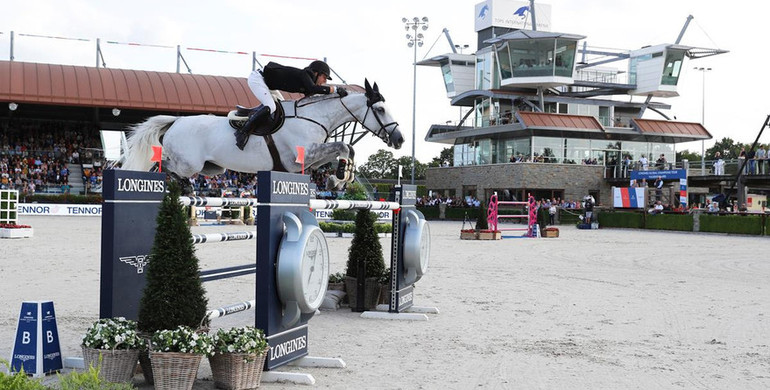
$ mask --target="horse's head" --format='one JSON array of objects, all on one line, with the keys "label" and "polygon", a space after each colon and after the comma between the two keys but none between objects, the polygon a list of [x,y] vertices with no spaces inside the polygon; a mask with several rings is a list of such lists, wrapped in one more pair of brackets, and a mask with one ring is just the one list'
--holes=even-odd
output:
[{"label": "horse's head", "polygon": [[385,104],[385,99],[380,93],[376,82],[373,86],[365,79],[365,93],[367,110],[361,122],[362,126],[377,136],[390,146],[396,149],[400,148],[404,141],[404,139],[398,127],[398,123],[394,120],[389,110]]}]

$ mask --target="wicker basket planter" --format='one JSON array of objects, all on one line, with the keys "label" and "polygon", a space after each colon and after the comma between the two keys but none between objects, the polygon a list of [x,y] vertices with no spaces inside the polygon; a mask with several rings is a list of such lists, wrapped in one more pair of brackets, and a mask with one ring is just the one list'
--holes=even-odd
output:
[{"label": "wicker basket planter", "polygon": [[[365,289],[363,307],[366,310],[374,310],[378,303],[380,296],[380,291],[381,287],[378,278],[374,277],[370,277],[365,279]],[[357,305],[357,280],[358,279],[346,276],[345,283],[349,305],[351,309],[355,309]]]},{"label": "wicker basket planter", "polygon": [[232,390],[237,390],[254,389],[259,387],[266,355],[266,352],[259,355],[243,353],[217,353],[209,358],[213,378],[216,388]]},{"label": "wicker basket planter", "polygon": [[203,356],[204,355],[172,352],[160,352],[150,351],[150,356],[155,389],[162,390],[175,390],[192,389],[196,378],[198,369]]},{"label": "wicker basket planter", "polygon": [[95,349],[82,346],[85,367],[93,366],[97,367],[101,364],[99,376],[106,381],[115,383],[124,382],[130,383],[133,378],[140,351],[135,349],[119,349],[115,350]]}]

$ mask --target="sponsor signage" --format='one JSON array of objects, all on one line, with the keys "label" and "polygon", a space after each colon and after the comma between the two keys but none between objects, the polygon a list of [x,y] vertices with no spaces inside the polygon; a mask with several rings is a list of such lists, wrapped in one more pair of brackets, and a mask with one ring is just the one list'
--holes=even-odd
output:
[{"label": "sponsor signage", "polygon": [[656,179],[660,176],[663,180],[686,179],[687,177],[687,171],[684,169],[676,169],[674,170],[654,170],[640,171],[636,170],[630,171],[630,179],[635,180],[640,180],[645,179],[649,182]]},{"label": "sponsor signage", "polygon": [[[487,0],[475,5],[475,31],[477,32],[490,27],[497,27],[532,30],[532,19],[529,1],[491,0]],[[551,31],[551,6],[548,4],[537,3],[535,6],[537,23],[537,30],[542,31]]]},{"label": "sponsor signage", "polygon": [[43,302],[23,302],[21,308],[11,360],[11,370],[17,372],[23,369],[26,373],[31,374],[35,377],[41,377],[47,373],[57,371],[63,368],[54,308],[52,300]]},{"label": "sponsor signage", "polygon": [[121,170],[119,174],[110,175],[109,180],[105,174],[103,188],[103,195],[105,200],[142,200],[153,199],[162,200],[165,193],[165,180],[166,174],[162,173],[155,173]]},{"label": "sponsor signage", "polygon": [[613,187],[613,208],[645,208],[645,193],[646,188],[636,187]]},{"label": "sponsor signage", "polygon": [[[393,210],[369,210],[376,214],[378,222],[384,222],[388,223],[392,222]],[[317,220],[333,220],[333,210],[317,210],[313,210],[313,211]]]},{"label": "sponsor signage", "polygon": [[32,216],[36,215],[41,216],[102,216],[102,204],[51,204],[29,203],[22,203],[17,205],[17,215],[23,215]]},{"label": "sponsor signage", "polygon": [[684,207],[686,207],[688,203],[687,188],[687,179],[685,178],[681,178],[680,181],[680,189],[679,194],[680,204]]},{"label": "sponsor signage", "polygon": [[285,364],[289,362],[300,358],[308,354],[307,346],[308,338],[308,326],[304,325],[285,332],[268,337],[267,340],[270,347],[266,360],[266,367],[268,370]]},{"label": "sponsor signage", "polygon": [[413,285],[409,285],[409,286],[398,291],[396,295],[397,303],[396,301],[398,312],[405,310],[413,305]]},{"label": "sponsor signage", "polygon": [[310,183],[308,175],[300,175],[277,172],[258,172],[258,181],[264,180],[268,180],[270,184],[270,191],[264,191],[262,190],[258,191],[258,198],[260,203],[307,203],[310,193]]}]

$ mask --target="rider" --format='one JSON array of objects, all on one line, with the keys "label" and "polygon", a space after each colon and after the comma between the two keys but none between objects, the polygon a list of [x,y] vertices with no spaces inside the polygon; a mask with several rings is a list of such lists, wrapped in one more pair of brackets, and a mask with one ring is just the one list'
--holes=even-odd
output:
[{"label": "rider", "polygon": [[332,80],[329,66],[323,61],[317,60],[310,63],[308,67],[302,69],[281,65],[270,61],[262,70],[253,70],[248,78],[248,84],[251,90],[262,104],[250,116],[248,121],[236,133],[236,144],[242,151],[248,137],[248,130],[254,122],[258,122],[275,111],[276,107],[275,102],[270,94],[270,90],[279,90],[296,93],[302,93],[306,96],[317,94],[326,94],[337,93],[343,97],[347,95],[347,91],[341,87],[329,86],[324,85],[328,80]]}]

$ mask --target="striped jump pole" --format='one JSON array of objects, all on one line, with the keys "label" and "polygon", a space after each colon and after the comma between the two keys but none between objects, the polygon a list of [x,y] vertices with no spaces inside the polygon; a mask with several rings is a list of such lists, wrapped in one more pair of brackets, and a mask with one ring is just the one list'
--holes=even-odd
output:
[{"label": "striped jump pole", "polygon": [[251,232],[232,232],[218,233],[198,234],[194,234],[190,237],[193,244],[199,244],[217,242],[239,241],[242,240],[252,240],[256,238],[256,232],[255,231]]},{"label": "striped jump pole", "polygon": [[334,209],[356,209],[379,210],[394,210],[402,208],[398,202],[374,201],[350,200],[335,200],[309,199],[309,207],[313,209],[323,210]]},{"label": "striped jump pole", "polygon": [[225,198],[203,197],[183,197],[185,196],[179,198],[180,203],[185,206],[190,206],[201,207],[205,206],[220,207],[226,207],[230,206],[234,207],[257,206],[259,201],[255,198]]},{"label": "striped jump pole", "polygon": [[256,300],[252,300],[233,304],[209,311],[207,312],[207,316],[209,320],[222,317],[236,313],[245,311],[254,308],[256,304]]}]

